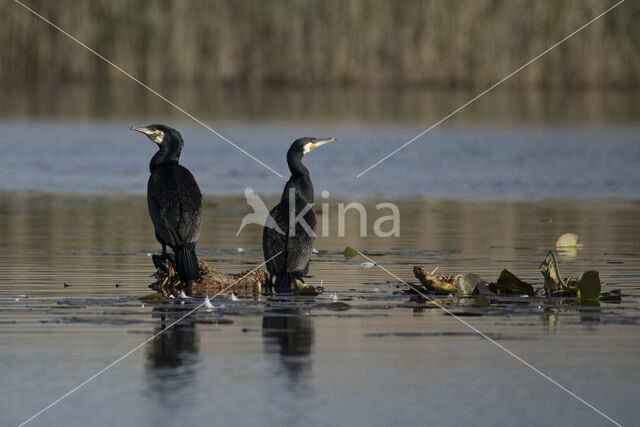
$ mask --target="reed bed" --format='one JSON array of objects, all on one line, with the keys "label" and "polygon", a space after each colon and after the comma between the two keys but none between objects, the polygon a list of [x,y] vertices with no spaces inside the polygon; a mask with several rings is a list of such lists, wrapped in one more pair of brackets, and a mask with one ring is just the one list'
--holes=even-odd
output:
[{"label": "reed bed", "polygon": [[[96,50],[149,84],[193,85],[292,86],[331,86],[350,85],[373,86],[472,87],[488,85],[509,73],[613,4],[603,0],[453,0],[449,1],[403,0],[288,0],[266,1],[206,0],[90,0],[24,0],[28,5]],[[566,87],[635,87],[640,70],[640,56],[636,53],[640,40],[640,2],[628,1],[508,82],[511,86]],[[127,78],[14,3],[9,1],[0,3],[3,24],[0,28],[0,82],[7,84],[55,84],[92,82],[103,85]]]}]

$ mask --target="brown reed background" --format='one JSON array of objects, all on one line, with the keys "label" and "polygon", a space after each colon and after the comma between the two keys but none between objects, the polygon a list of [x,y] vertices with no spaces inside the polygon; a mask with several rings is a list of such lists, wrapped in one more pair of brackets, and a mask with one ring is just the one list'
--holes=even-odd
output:
[{"label": "brown reed background", "polygon": [[[401,0],[288,0],[268,1],[208,0],[178,1],[156,0],[23,0],[26,4],[150,85],[234,85],[251,87],[314,86],[368,86],[474,87],[490,84],[513,70],[615,3],[602,0]],[[541,87],[637,87],[640,73],[640,1],[628,0],[618,8],[510,81],[510,85]],[[11,1],[0,2],[0,84],[24,86],[81,83],[107,85],[127,78]]]}]

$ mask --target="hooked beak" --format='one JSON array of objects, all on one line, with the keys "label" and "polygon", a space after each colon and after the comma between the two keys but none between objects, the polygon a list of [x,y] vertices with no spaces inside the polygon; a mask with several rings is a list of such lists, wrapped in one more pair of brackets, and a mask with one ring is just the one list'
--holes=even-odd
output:
[{"label": "hooked beak", "polygon": [[130,130],[133,131],[135,131],[143,133],[150,137],[152,136],[153,132],[151,129],[143,127],[139,127],[131,126]]},{"label": "hooked beak", "polygon": [[318,139],[312,142],[309,146],[309,151],[310,151],[318,147],[327,143],[335,142],[337,138],[332,137],[331,138],[323,139]]},{"label": "hooked beak", "polygon": [[163,143],[164,137],[164,132],[160,130],[156,129],[152,129],[145,127],[136,127],[132,126],[129,130],[141,132],[146,135],[154,142],[159,145]]}]

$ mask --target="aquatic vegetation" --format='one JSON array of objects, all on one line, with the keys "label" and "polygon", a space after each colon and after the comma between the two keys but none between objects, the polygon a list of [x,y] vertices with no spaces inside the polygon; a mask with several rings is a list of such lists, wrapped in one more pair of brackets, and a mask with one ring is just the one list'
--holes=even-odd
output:
[{"label": "aquatic vegetation", "polygon": [[350,259],[351,259],[357,256],[358,255],[358,251],[355,249],[349,246],[347,246],[344,250],[343,254],[345,258]]},{"label": "aquatic vegetation", "polygon": [[166,297],[173,296],[177,298],[184,294],[187,296],[199,296],[212,295],[220,293],[228,294],[232,292],[262,292],[262,284],[266,282],[266,273],[260,269],[250,272],[243,272],[236,274],[226,274],[218,272],[214,268],[204,261],[199,258],[198,263],[200,271],[200,279],[193,281],[188,286],[179,280],[174,261],[170,259],[167,259],[159,264],[157,270],[152,276],[158,280],[148,287],[159,292],[162,296]]},{"label": "aquatic vegetation", "polygon": [[446,295],[453,294],[461,297],[473,295],[476,291],[477,286],[482,283],[492,294],[501,295],[520,295],[525,294],[531,296],[535,295],[533,287],[529,284],[520,280],[512,273],[507,270],[503,270],[497,282],[491,283],[484,282],[481,277],[473,273],[449,275],[440,275],[436,276],[435,273],[438,267],[429,272],[423,266],[414,266],[414,274],[420,281],[425,289],[416,288],[416,285],[409,286],[412,291],[423,291],[423,293],[433,293],[439,295]]},{"label": "aquatic vegetation", "polygon": [[594,299],[599,298],[601,290],[601,284],[599,274],[597,271],[586,271],[582,276],[578,282],[574,285],[577,289],[577,295],[581,300]]},{"label": "aquatic vegetation", "polygon": [[[536,291],[532,285],[519,279],[516,275],[506,269],[502,271],[496,282],[487,283],[478,275],[471,273],[465,274],[435,275],[438,267],[429,272],[422,266],[416,265],[413,269],[414,274],[420,281],[422,286],[408,283],[406,293],[416,294],[456,295],[462,297],[474,295],[491,296],[518,296],[525,295],[531,297],[536,296]],[[549,250],[546,258],[540,266],[540,270],[544,278],[544,288],[546,297],[561,297],[578,298],[582,301],[599,299],[605,301],[613,301],[621,299],[618,293],[609,293],[601,295],[601,283],[598,271],[592,270],[585,272],[578,280],[573,280],[569,277],[565,279],[561,277],[554,252]]]},{"label": "aquatic vegetation", "polygon": [[163,295],[160,293],[155,292],[144,296],[139,299],[143,301],[151,303],[157,303],[162,301]]},{"label": "aquatic vegetation", "polygon": [[560,275],[559,269],[557,265],[557,260],[553,251],[549,251],[545,259],[539,268],[544,277],[545,282],[544,287],[546,295],[549,296],[563,292],[566,287],[567,287]]},{"label": "aquatic vegetation", "polygon": [[468,296],[472,295],[475,290],[477,285],[482,282],[482,278],[476,274],[472,273],[468,273],[463,275],[456,281],[456,285],[458,292],[458,296]]},{"label": "aquatic vegetation", "polygon": [[[63,27],[73,26],[73,34],[118,64],[125,63],[136,76],[153,87],[222,85],[260,87],[342,87],[350,85],[456,88],[462,86],[486,87],[519,66],[525,58],[532,58],[560,38],[558,32],[567,31],[589,20],[608,3],[597,0],[527,2],[499,0],[417,1],[353,1],[327,0],[318,2],[286,1],[246,3],[229,0],[190,2],[133,2],[129,0],[94,0],[89,2],[36,0],[27,4]],[[575,37],[562,55],[551,54],[544,59],[545,68],[536,68],[508,84],[533,87],[637,87],[637,72],[639,68],[637,18],[640,8],[638,2],[626,2],[624,10],[604,20],[588,37]],[[45,27],[30,27],[32,16],[13,12],[11,2],[1,2],[0,13],[5,19],[0,39],[4,59],[0,65],[0,76],[7,84],[37,82],[48,87],[63,83],[100,81],[102,87],[122,79],[120,73],[96,67],[92,55],[80,55],[71,61],[59,53],[69,49],[65,39],[55,36]],[[26,27],[30,30],[28,37],[20,37]]]},{"label": "aquatic vegetation", "polygon": [[438,295],[442,295],[457,294],[458,290],[455,282],[463,275],[440,275],[436,276],[435,273],[439,267],[437,266],[430,272],[421,266],[414,266],[414,274],[420,281],[425,288],[421,288],[415,285],[410,285],[410,289],[419,293],[434,293]]},{"label": "aquatic vegetation", "polygon": [[[150,301],[159,301],[164,297],[183,299],[194,296],[202,296],[206,297],[205,306],[209,309],[214,308],[207,296],[222,293],[231,301],[238,301],[237,293],[252,293],[255,299],[260,299],[264,293],[271,291],[263,285],[267,283],[266,271],[260,269],[250,272],[243,272],[236,274],[227,274],[216,271],[214,267],[202,260],[198,260],[200,271],[200,279],[194,281],[188,286],[181,282],[175,268],[174,260],[167,259],[158,266],[156,271],[152,276],[158,280],[148,286],[158,292],[144,298]],[[322,286],[315,287],[297,280],[291,284],[291,290],[295,295],[304,296],[317,296],[322,290]]]},{"label": "aquatic vegetation", "polygon": [[557,241],[555,246],[558,248],[579,248],[584,246],[578,243],[579,236],[574,233],[565,233],[559,237]]},{"label": "aquatic vegetation", "polygon": [[508,270],[504,269],[501,273],[497,281],[497,282],[489,284],[489,290],[499,295],[501,294],[512,295],[518,295],[525,294],[533,297],[535,293],[533,286],[521,280]]},{"label": "aquatic vegetation", "polygon": [[295,280],[295,281],[291,283],[291,289],[295,295],[304,296],[317,296],[319,293],[317,289],[314,286],[305,284],[305,283],[299,280]]},{"label": "aquatic vegetation", "polygon": [[554,252],[549,251],[544,261],[540,266],[540,270],[544,277],[545,281],[545,292],[547,296],[556,296],[577,297],[583,300],[599,299],[610,300],[620,299],[619,295],[612,294],[607,294],[601,297],[601,283],[598,271],[591,270],[586,272],[577,280],[572,280],[570,276],[566,279],[562,279]]}]

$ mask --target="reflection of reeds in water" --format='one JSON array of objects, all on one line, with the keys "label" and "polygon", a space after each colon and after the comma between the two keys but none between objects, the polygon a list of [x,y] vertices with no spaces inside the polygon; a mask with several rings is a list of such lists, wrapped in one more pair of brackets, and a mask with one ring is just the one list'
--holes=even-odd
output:
[{"label": "reflection of reeds in water", "polygon": [[[472,0],[441,1],[333,0],[312,1],[238,2],[233,0],[189,1],[96,0],[89,2],[35,0],[28,3],[31,7],[146,82],[153,84],[213,83],[218,82],[255,85],[314,85],[337,84],[461,86],[485,85],[507,74],[612,5],[613,1],[595,0],[548,1]],[[636,85],[640,62],[636,50],[640,37],[637,24],[640,8],[638,2],[627,2],[508,83],[523,85],[626,85]],[[14,3],[1,2],[0,11],[5,18],[0,34],[0,78],[4,82],[70,82],[85,81],[106,82],[125,78],[120,74]]]},{"label": "reflection of reeds in water", "polygon": [[[338,237],[337,203],[348,199],[331,199],[329,237],[324,237],[321,219],[315,245],[317,249],[332,251],[342,260],[342,252],[346,246],[368,251],[376,262],[404,261],[403,265],[389,268],[406,281],[415,281],[411,270],[412,262],[439,266],[442,273],[473,272],[488,278],[495,278],[506,265],[487,260],[519,260],[508,266],[525,281],[542,284],[537,267],[549,247],[554,245],[558,236],[569,230],[578,234],[586,242],[603,242],[581,250],[581,254],[637,253],[640,232],[629,219],[636,217],[637,203],[628,208],[605,200],[555,200],[527,203],[504,201],[477,202],[423,199],[396,200],[401,213],[400,238],[380,238],[373,233],[373,223],[378,216],[374,201],[361,200],[370,216],[367,221],[368,236],[360,236],[360,220],[356,211],[346,214],[345,237]],[[4,238],[0,253],[0,266],[3,270],[4,286],[0,294],[16,295],[29,292],[71,295],[144,295],[148,293],[149,276],[155,269],[147,252],[159,253],[160,246],[155,239],[144,196],[117,196],[0,194],[0,234]],[[205,198],[203,232],[198,246],[199,256],[224,273],[236,273],[257,267],[262,261],[262,229],[257,225],[248,226],[237,238],[235,235],[243,215],[249,211],[244,197],[219,196]],[[324,260],[320,255],[312,260],[310,285],[318,285],[322,279],[327,290],[355,283],[394,279],[379,268],[364,270],[358,266],[360,259],[346,261],[337,268],[327,260],[334,256],[330,254]],[[523,248],[539,248],[532,260],[523,258]],[[265,199],[268,206],[274,206],[277,197]],[[63,281],[74,285],[63,289]],[[236,253],[238,246],[249,250]],[[605,278],[607,266],[600,271]],[[115,282],[124,285],[116,289]],[[608,266],[617,271],[619,266]],[[386,257],[377,256],[389,252]]]}]

